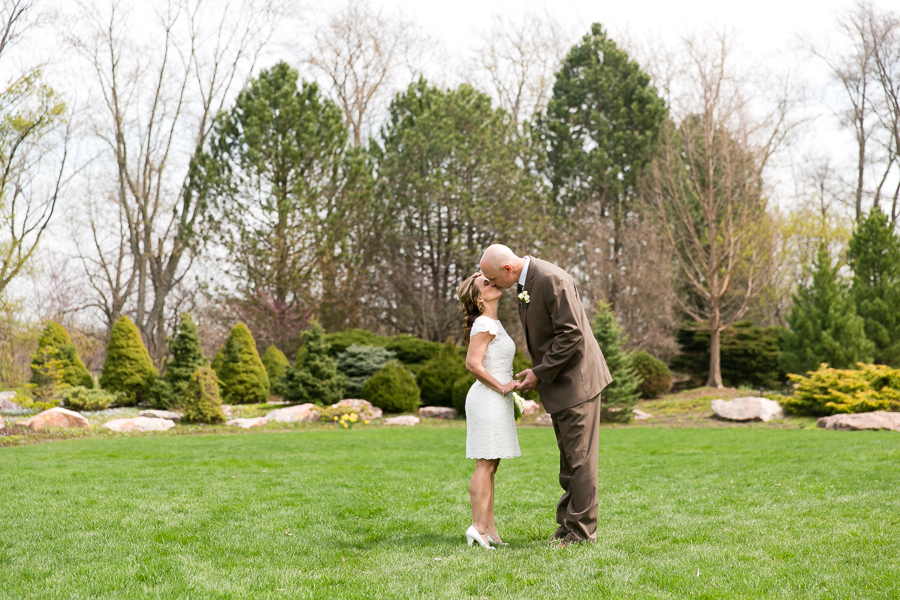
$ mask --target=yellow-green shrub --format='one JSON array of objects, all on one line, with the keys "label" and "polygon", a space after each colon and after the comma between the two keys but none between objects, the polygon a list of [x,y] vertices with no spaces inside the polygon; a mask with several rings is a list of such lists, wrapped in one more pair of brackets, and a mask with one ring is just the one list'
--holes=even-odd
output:
[{"label": "yellow-green shrub", "polygon": [[859,413],[879,410],[890,411],[900,411],[900,369],[893,369],[884,365],[857,363],[858,370],[828,368],[823,362],[817,371],[807,373],[809,377],[793,374],[787,375],[795,384],[795,394],[781,402],[783,407],[787,412],[798,414],[825,415],[841,413]]}]

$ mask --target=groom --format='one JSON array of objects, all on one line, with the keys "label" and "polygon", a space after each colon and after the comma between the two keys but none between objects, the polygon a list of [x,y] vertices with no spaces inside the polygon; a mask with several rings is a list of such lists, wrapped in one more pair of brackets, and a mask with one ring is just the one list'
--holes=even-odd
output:
[{"label": "groom", "polygon": [[507,289],[516,283],[519,313],[534,367],[517,374],[516,378],[525,377],[518,390],[525,392],[538,388],[543,406],[551,416],[560,453],[560,484],[564,491],[557,507],[556,519],[559,526],[553,537],[560,540],[561,548],[581,541],[595,542],[598,516],[598,474],[600,393],[611,381],[611,376],[601,351],[596,341],[573,279],[557,266],[533,257],[518,258],[507,246],[496,244],[486,250],[480,262],[482,274],[495,285]]}]

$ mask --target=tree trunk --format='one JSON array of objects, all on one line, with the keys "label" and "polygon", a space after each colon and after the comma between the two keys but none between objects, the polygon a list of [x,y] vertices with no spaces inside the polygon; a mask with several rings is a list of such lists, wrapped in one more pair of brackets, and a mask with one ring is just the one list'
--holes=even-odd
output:
[{"label": "tree trunk", "polygon": [[706,386],[720,389],[724,387],[722,380],[721,373],[720,340],[720,334],[719,317],[716,312],[710,322],[710,360],[708,380]]}]

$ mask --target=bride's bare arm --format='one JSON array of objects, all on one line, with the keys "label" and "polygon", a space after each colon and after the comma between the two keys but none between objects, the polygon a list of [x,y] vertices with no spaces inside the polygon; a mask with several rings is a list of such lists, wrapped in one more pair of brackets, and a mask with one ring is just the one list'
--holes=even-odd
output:
[{"label": "bride's bare arm", "polygon": [[482,332],[471,336],[466,358],[466,369],[482,383],[486,386],[502,394],[506,394],[517,389],[520,382],[514,380],[505,384],[500,384],[498,380],[491,375],[487,371],[483,366],[483,361],[489,344],[495,336],[487,332]]}]

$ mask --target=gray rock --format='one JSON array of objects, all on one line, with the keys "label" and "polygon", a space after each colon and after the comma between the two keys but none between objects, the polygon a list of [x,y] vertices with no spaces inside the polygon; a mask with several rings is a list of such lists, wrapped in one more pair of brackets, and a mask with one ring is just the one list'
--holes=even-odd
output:
[{"label": "gray rock", "polygon": [[386,419],[383,423],[384,425],[399,426],[414,426],[420,423],[419,417],[408,415],[404,415]]},{"label": "gray rock", "polygon": [[170,411],[162,410],[144,410],[139,412],[139,416],[151,418],[167,419],[174,421],[178,421],[182,418],[180,414]]},{"label": "gray rock", "polygon": [[458,415],[455,409],[448,407],[427,406],[419,408],[419,417],[424,418],[452,419],[456,419]]},{"label": "gray rock", "polygon": [[272,421],[281,422],[314,422],[320,420],[320,413],[314,404],[310,403],[279,409],[271,410],[265,418]]},{"label": "gray rock", "polygon": [[20,423],[25,427],[33,431],[41,430],[55,427],[72,428],[90,428],[91,426],[87,418],[76,412],[60,407],[54,407],[38,414]]},{"label": "gray rock", "polygon": [[382,409],[374,406],[368,401],[361,399],[345,399],[331,406],[334,408],[347,407],[358,413],[359,417],[364,420],[368,420],[381,418],[384,415]]},{"label": "gray rock", "polygon": [[117,432],[130,432],[135,431],[139,432],[158,431],[165,431],[175,427],[175,422],[171,420],[153,417],[139,416],[138,417],[114,419],[103,423],[101,427]]},{"label": "gray rock", "polygon": [[224,416],[228,417],[232,416],[232,406],[227,404],[222,404],[221,407],[220,407]]},{"label": "gray rock", "polygon": [[523,405],[524,409],[522,414],[524,416],[529,415],[536,414],[540,412],[541,406],[538,402],[531,400],[523,400]]},{"label": "gray rock", "polygon": [[835,430],[878,430],[882,429],[900,431],[900,413],[895,412],[875,411],[875,412],[851,414],[839,414],[818,418],[817,423],[818,427]]},{"label": "gray rock", "polygon": [[748,421],[755,420],[768,421],[783,418],[783,412],[781,407],[777,402],[763,398],[755,397],[745,397],[727,401],[720,399],[712,400],[711,405],[712,412],[720,418],[735,421]]},{"label": "gray rock", "polygon": [[225,425],[238,427],[246,429],[257,427],[264,426],[268,423],[268,419],[264,417],[258,417],[256,418],[237,418],[226,421]]},{"label": "gray rock", "polygon": [[637,409],[633,409],[632,413],[635,420],[644,420],[652,418],[652,415],[641,410]]},{"label": "gray rock", "polygon": [[535,423],[539,425],[547,425],[552,426],[552,419],[550,413],[546,413],[537,417]]},{"label": "gray rock", "polygon": [[19,412],[23,410],[20,405],[13,401],[17,394],[16,392],[10,391],[3,392],[0,392],[0,412]]}]

